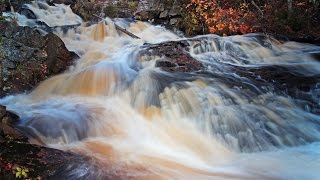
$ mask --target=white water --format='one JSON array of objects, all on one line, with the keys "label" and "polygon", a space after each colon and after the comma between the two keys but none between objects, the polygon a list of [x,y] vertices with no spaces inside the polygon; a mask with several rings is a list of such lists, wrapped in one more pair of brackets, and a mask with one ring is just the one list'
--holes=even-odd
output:
[{"label": "white water", "polygon": [[[260,85],[229,70],[227,65],[246,67],[261,67],[269,65],[277,65],[287,67],[296,74],[315,75],[320,74],[320,63],[309,54],[320,51],[320,47],[292,42],[281,43],[276,40],[260,40],[258,35],[223,37],[211,35],[188,39],[190,46],[189,51],[192,56],[205,65],[205,70],[216,75],[209,76],[193,73],[169,73],[155,67],[155,61],[164,57],[152,56],[141,53],[145,48],[144,43],[158,43],[170,40],[175,41],[184,40],[168,30],[142,22],[128,22],[117,19],[117,23],[143,39],[133,39],[116,31],[110,19],[106,19],[109,25],[101,23],[87,27],[83,25],[66,33],[58,30],[54,32],[61,37],[69,50],[75,51],[80,57],[70,69],[64,73],[53,77],[45,81],[29,94],[12,96],[4,98],[0,102],[19,114],[22,120],[18,127],[31,134],[33,142],[90,156],[101,169],[95,173],[96,179],[109,177],[143,179],[320,179],[320,116],[314,113],[307,100],[294,98],[281,91],[276,90],[270,82]],[[62,5],[40,9],[35,4],[29,7],[41,21],[45,22],[50,26],[73,25],[81,20],[70,11],[69,7]],[[319,106],[320,86],[315,86],[308,93]],[[33,21],[19,18],[20,25],[26,25]],[[231,85],[224,77],[235,80],[235,85]],[[57,16],[56,12],[65,12],[65,16]],[[73,176],[78,177],[87,172],[82,172]]]}]

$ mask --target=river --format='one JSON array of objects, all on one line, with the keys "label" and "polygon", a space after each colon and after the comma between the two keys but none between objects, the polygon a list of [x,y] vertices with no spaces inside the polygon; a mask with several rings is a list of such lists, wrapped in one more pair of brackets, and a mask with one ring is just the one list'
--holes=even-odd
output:
[{"label": "river", "polygon": [[[283,42],[258,34],[223,37],[215,35],[207,35],[190,38],[182,37],[162,27],[143,22],[116,18],[114,22],[142,39],[135,39],[117,31],[109,17],[97,24],[87,25],[65,5],[49,6],[41,2],[41,6],[34,4],[28,6],[39,19],[33,20],[20,15],[16,15],[19,25],[37,26],[37,21],[41,21],[52,27],[71,25],[82,25],[67,30],[55,27],[55,32],[64,42],[69,50],[76,52],[80,58],[65,72],[43,82],[30,93],[4,97],[0,102],[16,113],[22,118],[17,127],[29,134],[32,142],[89,156],[99,168],[94,170],[84,169],[76,171],[67,177],[90,179],[88,174],[95,179],[260,179],[304,179],[315,180],[320,178],[320,62],[316,55],[320,53],[320,46],[289,41]],[[193,58],[202,64],[201,70],[186,72],[166,71],[156,66],[156,62],[167,57],[143,53],[151,45],[169,42],[186,42],[188,46],[185,51]]]}]

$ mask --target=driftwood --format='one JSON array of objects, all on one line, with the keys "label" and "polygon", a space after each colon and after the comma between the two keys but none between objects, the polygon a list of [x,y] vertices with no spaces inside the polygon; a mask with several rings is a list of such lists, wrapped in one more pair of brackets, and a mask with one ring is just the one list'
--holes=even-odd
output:
[{"label": "driftwood", "polygon": [[254,0],[251,0],[252,5],[256,8],[257,8],[260,13],[262,17],[264,17],[264,13],[263,12],[255,2]]},{"label": "driftwood", "polygon": [[114,24],[115,26],[117,30],[118,30],[128,35],[133,38],[137,39],[141,39],[141,38],[137,36],[123,28],[119,26],[115,23]]},{"label": "driftwood", "polygon": [[[141,39],[141,38],[132,33],[128,31],[124,28],[121,27],[115,23],[114,24],[116,29],[124,33],[133,38],[137,39]],[[97,15],[92,15],[94,16],[106,22],[105,19]]]}]

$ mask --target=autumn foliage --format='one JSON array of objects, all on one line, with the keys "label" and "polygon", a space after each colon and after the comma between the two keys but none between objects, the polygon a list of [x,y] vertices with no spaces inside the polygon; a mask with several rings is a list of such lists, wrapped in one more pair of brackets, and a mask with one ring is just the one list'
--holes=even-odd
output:
[{"label": "autumn foliage", "polygon": [[320,12],[319,8],[320,0],[298,0],[292,1],[292,5],[291,13],[288,9],[289,5],[287,0],[227,0],[191,0],[187,6],[190,22],[193,31],[199,31],[196,33],[212,33],[222,35],[244,34],[252,32],[265,32],[275,34],[283,34],[295,37],[300,37],[311,36],[316,38],[320,38]]},{"label": "autumn foliage", "polygon": [[249,33],[254,31],[255,14],[249,10],[249,3],[229,0],[219,0],[221,1],[213,0],[192,0],[190,4],[186,7],[196,12],[198,18],[200,18],[205,24],[211,33],[220,34],[224,34],[228,35],[233,34],[242,34]]}]

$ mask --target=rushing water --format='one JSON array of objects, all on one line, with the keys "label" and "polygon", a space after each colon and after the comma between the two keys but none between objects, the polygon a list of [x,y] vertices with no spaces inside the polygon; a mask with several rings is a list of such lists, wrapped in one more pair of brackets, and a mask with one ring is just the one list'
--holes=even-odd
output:
[{"label": "rushing water", "polygon": [[[66,176],[77,178],[103,179],[108,178],[139,179],[320,179],[320,77],[320,64],[316,57],[320,52],[320,47],[312,45],[293,42],[282,42],[255,34],[243,36],[220,37],[213,35],[201,36],[188,39],[182,38],[163,28],[154,26],[144,22],[132,22],[120,19],[115,22],[142,39],[134,39],[117,31],[110,19],[106,18],[107,25],[103,22],[89,26],[84,24],[67,32],[55,27],[55,33],[61,37],[69,50],[75,51],[80,57],[69,70],[62,74],[50,78],[42,83],[30,93],[2,98],[1,103],[21,116],[20,128],[29,134],[33,142],[90,156],[99,169],[82,169]],[[203,70],[192,72],[167,72],[155,66],[157,60],[165,58],[141,53],[150,44],[160,43],[166,41],[184,41],[188,43],[188,53],[203,64]],[[63,5],[51,6],[41,3],[26,6],[39,18],[33,20],[17,14],[19,25],[36,26],[38,20],[52,27],[81,24],[81,18],[72,13],[69,7]],[[283,76],[269,75],[276,71],[281,71],[303,81],[292,82],[298,84],[313,79],[306,89],[289,84],[290,78],[279,84],[276,80]]]}]

